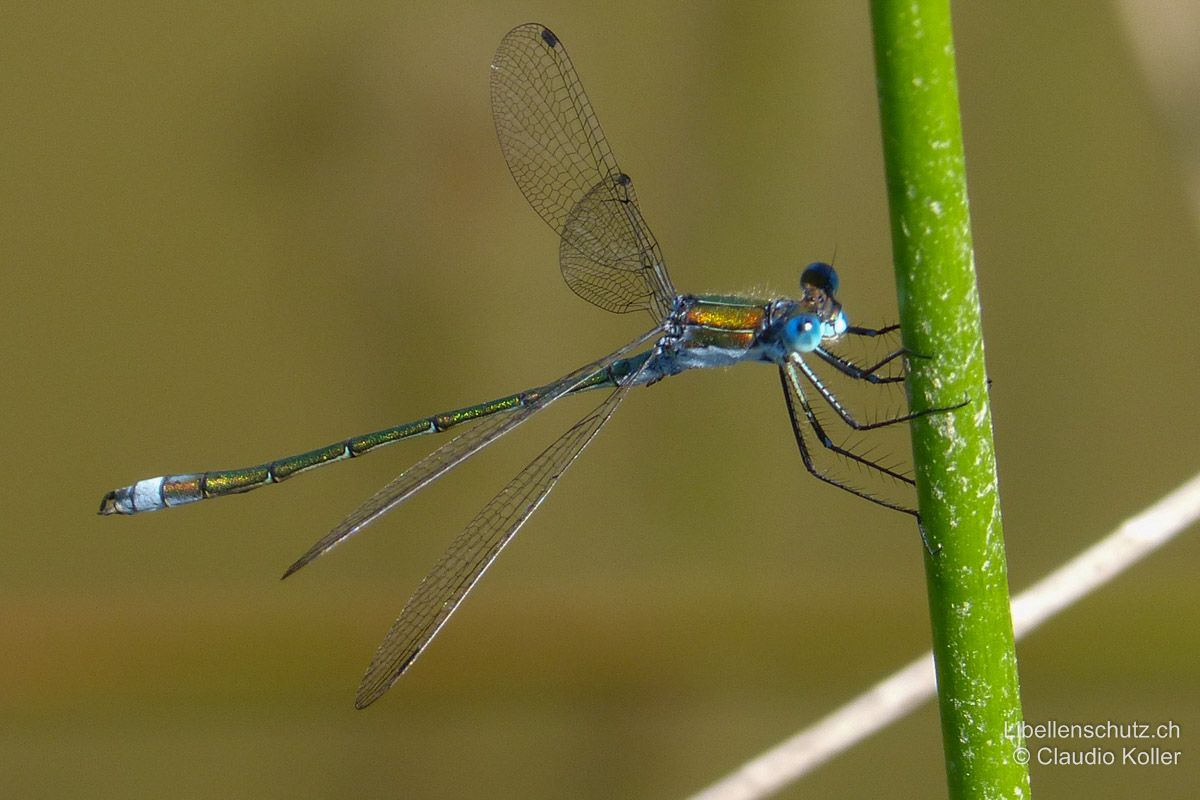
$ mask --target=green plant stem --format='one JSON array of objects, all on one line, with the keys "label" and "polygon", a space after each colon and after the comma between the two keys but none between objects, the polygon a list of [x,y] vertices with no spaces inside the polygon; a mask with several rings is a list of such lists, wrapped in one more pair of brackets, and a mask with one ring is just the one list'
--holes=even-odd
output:
[{"label": "green plant stem", "polygon": [[975,282],[949,0],[872,0],[871,7],[898,298],[905,346],[922,357],[912,357],[908,392],[914,409],[968,404],[954,411],[930,415],[913,422],[913,444],[921,520],[937,555],[926,554],[927,583],[950,798],[1029,797],[1029,770],[1014,757],[1014,750],[1025,743],[1014,733],[1022,719],[998,495],[977,287]]}]

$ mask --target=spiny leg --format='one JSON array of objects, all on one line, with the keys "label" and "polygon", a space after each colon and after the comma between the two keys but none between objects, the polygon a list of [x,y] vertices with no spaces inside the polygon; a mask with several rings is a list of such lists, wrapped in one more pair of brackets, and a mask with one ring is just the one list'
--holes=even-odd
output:
[{"label": "spiny leg", "polygon": [[969,399],[965,399],[961,402],[952,406],[928,408],[869,423],[861,423],[856,420],[798,354],[794,354],[788,362],[799,368],[821,396],[847,425],[857,431],[865,431],[884,427],[934,414],[943,413],[955,410],[968,404]]},{"label": "spiny leg", "polygon": [[910,486],[916,486],[912,478],[867,457],[837,444],[833,440],[826,432],[808,402],[793,368],[790,364],[782,368],[786,371],[787,380],[794,389],[808,423],[814,432],[822,447],[849,460]]},{"label": "spiny leg", "polygon": [[827,350],[821,346],[813,352],[840,372],[852,378],[869,382],[875,384],[886,384],[904,382],[905,375],[898,375],[878,376],[876,372],[897,358],[911,354],[907,349],[902,348],[891,353],[874,365],[869,367],[862,367],[849,360]]},{"label": "spiny leg", "polygon": [[[875,383],[891,383],[903,381],[903,376],[876,376],[878,370],[900,357],[909,357],[925,359],[929,357],[916,353],[906,347],[901,347],[890,353],[877,363],[868,367],[861,366],[850,360],[822,348],[817,348],[817,354],[837,369],[850,377]],[[867,337],[874,337],[888,334],[899,330],[900,325],[892,325],[879,329],[864,328],[851,326],[846,330],[846,334]]]},{"label": "spiny leg", "polygon": [[[781,382],[795,439],[804,465],[807,471],[818,479],[870,502],[914,517],[924,547],[931,556],[936,557],[941,548],[932,546],[917,510],[872,494],[846,483],[818,469],[814,463],[802,430],[802,423],[796,407],[800,405],[806,420],[812,425],[823,445],[828,440],[816,419],[797,377],[784,366],[780,366]],[[844,449],[833,447],[834,452],[840,452],[868,467],[889,475],[909,485],[914,485],[914,481]]]},{"label": "spiny leg", "polygon": [[846,334],[867,337],[875,337],[890,334],[900,329],[900,324],[893,324],[877,329],[855,326],[848,326],[845,332]]},{"label": "spiny leg", "polygon": [[[888,355],[882,361],[871,367],[861,367],[834,354],[818,349],[818,353],[824,357],[829,356],[826,360],[841,371],[850,376],[859,379],[870,380],[874,382],[896,382],[903,378],[889,378],[878,381],[873,381],[869,376],[891,361],[902,356],[928,360],[929,356],[915,352],[906,347],[901,347]],[[855,326],[849,326],[844,333],[848,335],[870,338],[878,337],[890,334],[900,330],[900,324],[893,324],[877,329]]]}]

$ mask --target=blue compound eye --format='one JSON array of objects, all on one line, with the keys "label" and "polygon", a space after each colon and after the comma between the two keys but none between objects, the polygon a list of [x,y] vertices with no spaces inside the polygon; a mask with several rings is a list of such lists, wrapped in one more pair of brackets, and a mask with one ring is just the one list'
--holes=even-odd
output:
[{"label": "blue compound eye", "polygon": [[792,352],[810,352],[820,345],[822,338],[822,323],[815,315],[807,314],[801,314],[790,319],[784,326],[783,337],[786,344]]},{"label": "blue compound eye", "polygon": [[815,262],[807,267],[802,274],[801,279],[802,286],[810,286],[823,290],[831,296],[836,295],[839,287],[839,281],[836,271],[833,266],[822,262]]}]

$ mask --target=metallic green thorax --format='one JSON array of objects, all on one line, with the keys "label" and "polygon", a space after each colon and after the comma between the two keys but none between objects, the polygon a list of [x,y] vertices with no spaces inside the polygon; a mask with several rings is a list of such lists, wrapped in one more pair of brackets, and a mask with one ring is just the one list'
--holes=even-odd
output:
[{"label": "metallic green thorax", "polygon": [[688,348],[714,348],[724,351],[745,351],[752,347],[765,328],[769,315],[769,301],[731,296],[707,295],[693,298],[683,317],[687,327],[681,343]]}]

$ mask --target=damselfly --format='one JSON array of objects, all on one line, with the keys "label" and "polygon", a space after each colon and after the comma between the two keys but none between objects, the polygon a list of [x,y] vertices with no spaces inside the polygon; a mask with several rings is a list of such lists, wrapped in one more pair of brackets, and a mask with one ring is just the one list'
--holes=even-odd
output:
[{"label": "damselfly", "polygon": [[900,348],[871,365],[860,365],[828,348],[841,337],[874,337],[894,331],[896,326],[874,329],[851,326],[837,299],[838,279],[832,265],[815,262],[803,271],[798,299],[679,294],[671,283],[657,242],[644,221],[629,176],[620,170],[559,37],[540,24],[525,24],[506,34],[491,64],[491,99],[493,116],[504,157],[525,198],[560,237],[560,268],[568,286],[586,300],[613,313],[649,312],[655,326],[621,348],[547,385],[361,436],[255,467],[154,477],[107,493],[99,513],[131,515],[241,492],[279,482],[306,470],[361,455],[412,436],[443,432],[467,422],[478,422],[395,478],[315,544],[286,571],[286,577],[356,533],[563,396],[596,389],[608,390],[608,397],[533,460],[492,499],[456,539],[413,594],[379,648],[357,692],[356,705],[363,708],[383,694],[418,657],[481,576],[617,408],[631,386],[652,384],[690,369],[726,366],[741,362],[763,362],[777,366],[791,423],[803,463],[816,477],[886,507],[917,516],[911,507],[861,491],[814,465],[809,440],[868,471],[911,486],[912,478],[833,440],[823,428],[807,394],[813,391],[848,427],[861,432],[948,409],[931,409],[860,424],[829,390],[809,359],[816,359],[850,378],[875,384],[896,383],[904,377],[882,369],[909,354]]}]

